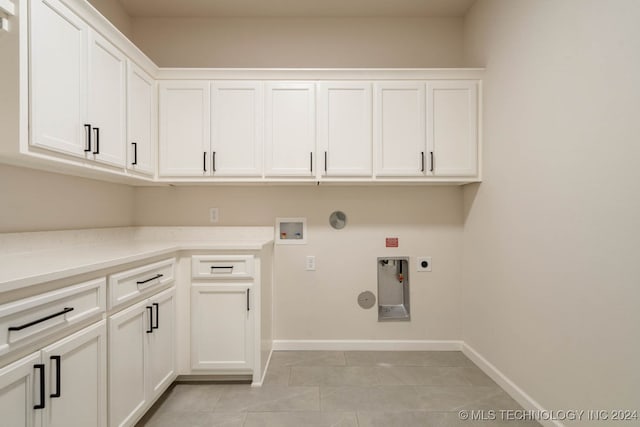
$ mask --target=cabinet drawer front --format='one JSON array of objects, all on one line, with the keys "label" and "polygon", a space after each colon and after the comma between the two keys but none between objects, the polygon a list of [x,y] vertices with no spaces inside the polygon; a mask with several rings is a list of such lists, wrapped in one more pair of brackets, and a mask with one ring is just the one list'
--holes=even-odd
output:
[{"label": "cabinet drawer front", "polygon": [[171,258],[163,261],[147,265],[112,275],[109,278],[109,309],[118,306],[135,299],[140,296],[150,294],[173,281],[175,276],[175,258]]},{"label": "cabinet drawer front", "polygon": [[234,256],[224,255],[219,256],[192,256],[192,277],[206,279],[231,279],[235,278],[240,279],[253,278],[254,274],[254,260],[252,255],[238,255]]},{"label": "cabinet drawer front", "polygon": [[0,354],[4,354],[17,349],[34,341],[43,339],[50,335],[62,330],[89,317],[105,312],[106,308],[106,281],[103,277],[91,281],[49,292],[33,297],[27,298],[0,306]]}]

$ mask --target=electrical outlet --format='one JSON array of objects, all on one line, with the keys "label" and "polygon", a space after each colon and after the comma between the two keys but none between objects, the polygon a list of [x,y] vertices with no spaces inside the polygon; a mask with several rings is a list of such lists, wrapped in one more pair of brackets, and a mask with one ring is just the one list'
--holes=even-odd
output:
[{"label": "electrical outlet", "polygon": [[217,223],[219,220],[219,209],[217,208],[210,208],[209,211],[209,218],[211,223]]},{"label": "electrical outlet", "polygon": [[420,272],[431,272],[432,270],[432,262],[431,257],[418,257],[416,260],[417,267],[417,271]]},{"label": "electrical outlet", "polygon": [[307,256],[306,259],[306,270],[309,271],[315,271],[316,269],[316,261],[315,256]]}]

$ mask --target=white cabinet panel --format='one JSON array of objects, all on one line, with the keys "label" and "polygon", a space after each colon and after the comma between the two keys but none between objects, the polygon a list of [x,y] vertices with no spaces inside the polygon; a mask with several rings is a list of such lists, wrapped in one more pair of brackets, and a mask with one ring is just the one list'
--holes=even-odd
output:
[{"label": "white cabinet panel", "polygon": [[478,119],[477,82],[471,81],[435,81],[427,84],[427,138],[431,156],[429,169],[435,176],[476,176],[478,171]]},{"label": "white cabinet panel", "polygon": [[91,29],[89,35],[88,87],[89,91],[88,104],[88,122],[92,127],[92,150],[89,154],[92,159],[99,162],[121,167],[125,166],[126,112],[126,58],[122,52],[101,36]]},{"label": "white cabinet panel", "polygon": [[212,170],[214,176],[261,176],[262,172],[263,134],[264,115],[263,110],[264,102],[261,82],[230,81],[232,82],[214,82],[211,86],[211,132]]},{"label": "white cabinet panel", "polygon": [[324,176],[372,176],[372,107],[371,84],[367,82],[324,82],[319,84],[319,122],[318,126],[319,144],[318,158],[322,163],[321,169]]},{"label": "white cabinet panel", "polygon": [[0,411],[2,425],[17,427],[40,427],[42,409],[34,409],[34,405],[42,403],[40,392],[40,376],[43,372],[44,366],[40,364],[41,359],[39,351],[0,369]]},{"label": "white cabinet panel", "polygon": [[106,351],[106,322],[103,320],[43,349],[42,356],[47,371],[46,405],[42,414],[43,420],[42,427],[101,427],[106,426],[106,399],[107,387],[106,374],[107,370]]},{"label": "white cabinet panel", "polygon": [[109,322],[109,422],[110,427],[133,425],[143,414],[160,394],[172,383],[176,376],[175,299],[175,286],[111,316]]},{"label": "white cabinet panel", "polygon": [[424,176],[426,170],[425,161],[426,150],[425,135],[425,93],[424,82],[385,82],[375,84],[375,132],[374,136],[376,143],[376,175],[383,176]]},{"label": "white cabinet panel", "polygon": [[152,327],[153,333],[146,334],[148,342],[147,362],[148,370],[148,394],[150,400],[160,395],[172,382],[176,374],[175,368],[176,364],[175,357],[176,352],[175,325],[175,287],[155,296],[149,300],[150,304],[153,308],[153,312]]},{"label": "white cabinet panel", "polygon": [[86,57],[87,49],[87,25],[58,0],[32,0],[30,4],[30,75],[31,95],[30,104],[31,144],[67,154],[83,157],[85,152],[87,135],[84,131],[87,89]]},{"label": "white cabinet panel", "polygon": [[157,125],[156,112],[157,112],[154,80],[147,74],[133,63],[128,61],[127,96],[128,105],[127,112],[127,136],[128,154],[127,167],[132,170],[153,176],[155,169],[155,148],[157,143],[156,134]]},{"label": "white cabinet panel", "polygon": [[159,175],[164,176],[199,176],[210,174],[212,163],[209,152],[210,144],[210,90],[208,82],[193,82],[174,81],[160,83],[159,87],[160,97],[159,101],[160,111],[159,136],[160,140],[159,155]]},{"label": "white cabinet panel", "polygon": [[253,369],[253,316],[251,292],[253,285],[249,284],[224,284],[208,285],[200,284],[192,286],[192,331],[191,348],[192,370],[223,370],[227,369],[248,370]]},{"label": "white cabinet panel", "polygon": [[151,318],[147,303],[143,301],[120,312],[110,317],[109,324],[109,425],[113,427],[117,426],[130,425],[142,412],[146,403],[145,382],[146,368],[145,364],[146,356],[146,332],[151,330]]},{"label": "white cabinet panel", "polygon": [[316,171],[314,154],[315,150],[315,83],[299,82],[266,83],[266,107],[265,176],[285,176],[314,177]]}]

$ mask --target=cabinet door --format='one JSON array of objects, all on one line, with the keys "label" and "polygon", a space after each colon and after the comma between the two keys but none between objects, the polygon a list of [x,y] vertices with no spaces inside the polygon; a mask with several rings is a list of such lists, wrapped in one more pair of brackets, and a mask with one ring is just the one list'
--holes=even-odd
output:
[{"label": "cabinet door", "polygon": [[40,351],[0,369],[0,424],[13,427],[40,427],[41,416],[43,409],[34,409],[34,405],[43,403],[40,396],[40,383],[39,379],[44,366],[40,365],[36,370],[36,365],[40,364]]},{"label": "cabinet door", "polygon": [[175,287],[157,295],[150,299],[150,304],[153,308],[152,321],[152,333],[147,334],[148,350],[147,355],[148,377],[148,400],[152,400],[163,392],[172,382],[175,377],[175,348],[176,344],[175,335]]},{"label": "cabinet door", "polygon": [[88,122],[92,127],[92,150],[90,154],[91,158],[99,162],[121,167],[125,167],[126,111],[125,97],[126,93],[126,58],[122,52],[101,36],[91,29],[89,35],[88,87],[89,91],[88,104]]},{"label": "cabinet door", "polygon": [[147,331],[151,331],[148,303],[144,301],[109,317],[109,380],[108,384],[109,396],[109,423],[110,427],[129,425],[141,414],[146,402],[145,383],[146,368],[145,363],[146,354],[145,346]]},{"label": "cabinet door", "polygon": [[105,427],[107,422],[106,409],[106,379],[107,366],[106,357],[106,322],[103,320],[55,343],[43,349],[42,356],[46,367],[47,379],[46,406],[43,412],[43,427]]},{"label": "cabinet door", "polygon": [[212,170],[214,176],[262,176],[263,128],[264,119],[263,112],[264,101],[263,99],[262,84],[258,82],[213,82],[211,89],[211,148],[213,159]]},{"label": "cabinet door", "polygon": [[267,83],[266,88],[266,105],[265,176],[285,176],[314,177],[316,171],[314,154],[315,150],[315,85],[311,83]]},{"label": "cabinet door", "polygon": [[160,132],[159,172],[160,176],[197,176],[210,175],[212,163],[210,152],[210,95],[208,82],[187,82],[175,81],[173,82],[161,82],[159,86],[160,100],[159,98],[160,114],[159,132]]},{"label": "cabinet door", "polygon": [[425,94],[424,83],[416,82],[385,82],[375,84],[375,109],[376,127],[374,136],[377,148],[376,165],[376,175],[383,176],[424,176],[426,170],[425,159],[426,154],[425,131]]},{"label": "cabinet door", "polygon": [[478,171],[478,119],[477,82],[471,81],[439,81],[427,83],[427,134],[430,156],[430,162],[429,171],[437,176],[476,176]]},{"label": "cabinet door", "polygon": [[372,106],[371,83],[349,82],[324,82],[319,85],[319,159],[322,163],[321,173],[326,176],[372,176]]},{"label": "cabinet door", "polygon": [[155,137],[156,119],[156,109],[155,82],[150,76],[129,60],[128,65],[127,92],[127,139],[128,151],[127,168],[144,174],[153,175],[155,170],[155,149],[156,141]]},{"label": "cabinet door", "polygon": [[251,294],[252,284],[221,284],[217,285],[192,285],[192,331],[191,344],[192,370],[251,370],[253,366],[253,313],[252,306],[253,302]]},{"label": "cabinet door", "polygon": [[88,135],[84,132],[86,101],[86,77],[87,25],[58,0],[31,0],[30,5],[30,83],[31,95],[30,112],[31,144],[63,153],[83,157]]}]

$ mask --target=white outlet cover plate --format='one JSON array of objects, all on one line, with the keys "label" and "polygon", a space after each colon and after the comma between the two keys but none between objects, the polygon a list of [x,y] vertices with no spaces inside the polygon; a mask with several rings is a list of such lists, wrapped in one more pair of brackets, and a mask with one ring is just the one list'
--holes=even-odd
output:
[{"label": "white outlet cover plate", "polygon": [[217,223],[219,220],[219,209],[217,208],[211,208],[209,209],[210,221],[212,223]]},{"label": "white outlet cover plate", "polygon": [[[417,271],[420,272],[431,272],[432,270],[432,262],[431,257],[420,257],[416,258]],[[427,267],[423,267],[423,262],[427,263]]]},{"label": "white outlet cover plate", "polygon": [[307,256],[306,259],[306,270],[309,271],[315,271],[316,269],[316,263],[315,256]]}]

